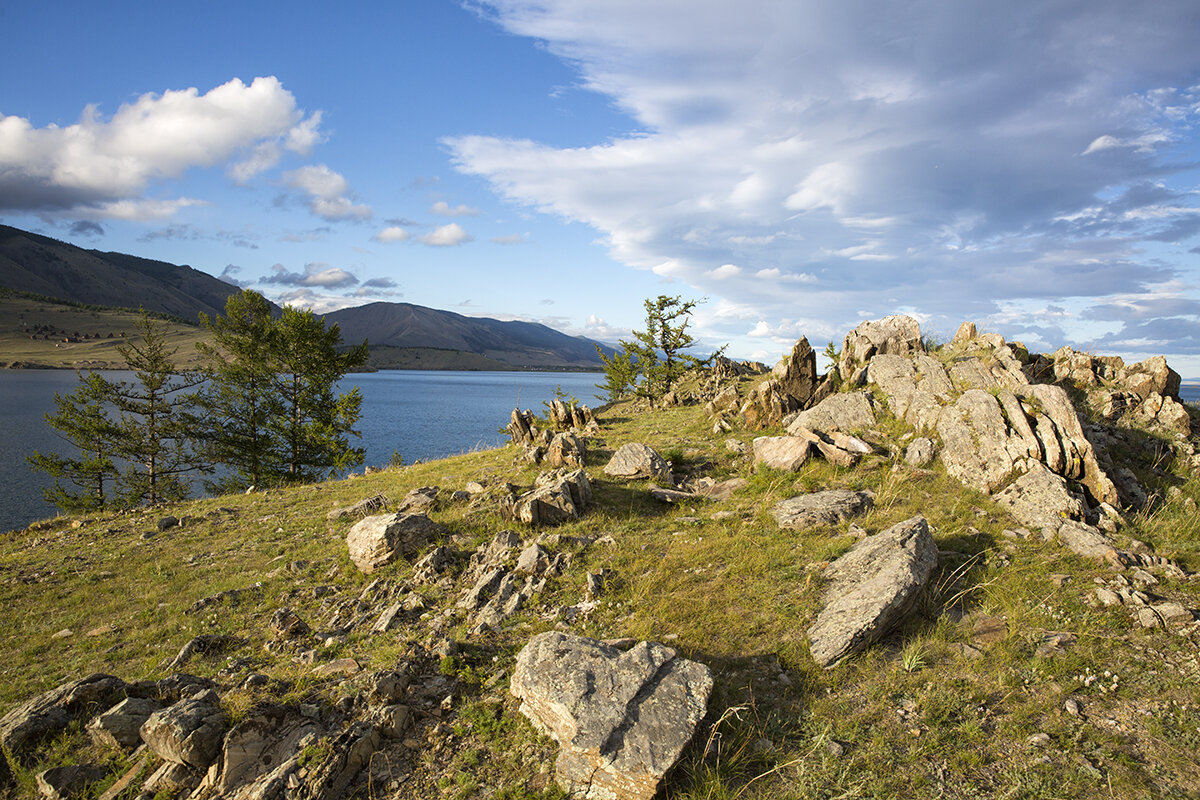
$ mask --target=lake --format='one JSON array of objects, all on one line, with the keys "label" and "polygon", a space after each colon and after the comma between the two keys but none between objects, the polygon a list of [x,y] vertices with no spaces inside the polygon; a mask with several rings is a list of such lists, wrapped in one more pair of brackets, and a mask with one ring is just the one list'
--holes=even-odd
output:
[{"label": "lake", "polygon": [[[365,466],[385,466],[397,451],[407,464],[483,448],[497,447],[508,440],[497,429],[507,424],[513,407],[543,412],[542,403],[553,398],[557,388],[591,406],[599,405],[594,384],[604,379],[599,373],[403,371],[385,371],[348,376],[340,383],[343,391],[357,384],[364,396],[359,428],[363,437],[355,443],[366,448]],[[67,453],[70,449],[44,421],[44,415],[55,410],[53,395],[70,393],[78,384],[75,372],[63,370],[0,370],[0,532],[19,527],[55,514],[56,508],[42,500],[42,489],[52,483],[45,474],[31,470],[25,458],[35,451]],[[131,379],[131,373],[104,373],[110,380]]]}]

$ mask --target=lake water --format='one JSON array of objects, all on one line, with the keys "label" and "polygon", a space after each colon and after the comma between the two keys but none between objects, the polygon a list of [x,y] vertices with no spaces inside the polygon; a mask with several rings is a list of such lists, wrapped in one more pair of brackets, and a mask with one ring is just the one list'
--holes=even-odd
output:
[{"label": "lake water", "polygon": [[[593,373],[404,371],[385,371],[348,376],[342,383],[343,391],[357,384],[364,397],[359,427],[363,437],[355,443],[366,448],[366,466],[384,466],[397,451],[407,464],[477,449],[499,446],[508,440],[497,428],[507,424],[512,409],[518,406],[543,413],[542,403],[553,398],[557,387],[593,407],[599,403],[594,385],[604,377]],[[0,532],[56,514],[56,508],[42,500],[42,489],[51,483],[45,474],[31,470],[25,458],[35,451],[67,453],[70,449],[44,421],[44,415],[55,410],[53,395],[71,393],[79,383],[74,372],[62,370],[0,370]],[[112,380],[129,379],[131,373],[113,372],[104,374]]]}]

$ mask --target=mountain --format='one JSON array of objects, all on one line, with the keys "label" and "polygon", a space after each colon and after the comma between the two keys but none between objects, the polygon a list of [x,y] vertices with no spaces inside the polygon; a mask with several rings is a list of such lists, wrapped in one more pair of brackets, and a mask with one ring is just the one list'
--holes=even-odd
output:
[{"label": "mountain", "polygon": [[[367,340],[372,347],[387,346],[398,348],[434,348],[472,353],[519,368],[600,368],[602,364],[591,339],[570,336],[538,323],[477,318],[406,303],[377,302],[326,314],[326,321],[340,325],[343,340],[349,343]],[[613,348],[602,345],[607,355]]]},{"label": "mountain", "polygon": [[0,225],[0,286],[63,300],[111,307],[138,308],[175,315],[189,322],[195,322],[200,311],[212,316],[223,313],[226,299],[239,289],[196,269],[120,253],[90,250],[8,226]]}]

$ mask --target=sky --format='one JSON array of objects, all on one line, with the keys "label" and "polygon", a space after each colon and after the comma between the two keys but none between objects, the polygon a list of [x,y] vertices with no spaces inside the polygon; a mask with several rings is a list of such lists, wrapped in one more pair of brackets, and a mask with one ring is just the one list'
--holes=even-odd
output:
[{"label": "sky", "polygon": [[475,316],[543,322],[562,331],[615,342],[643,324],[642,300],[664,294],[699,300],[691,323],[702,352],[727,343],[729,356],[774,362],[803,335],[819,350],[864,320],[905,312],[943,341],[966,319],[1043,353],[1064,346],[1136,360],[1161,353],[1186,377],[1200,376],[1200,7],[1194,0],[1005,0],[501,0],[316,3],[0,2],[5,51],[0,78],[0,221],[87,247],[187,264],[280,301],[325,311],[376,301],[408,302]]}]

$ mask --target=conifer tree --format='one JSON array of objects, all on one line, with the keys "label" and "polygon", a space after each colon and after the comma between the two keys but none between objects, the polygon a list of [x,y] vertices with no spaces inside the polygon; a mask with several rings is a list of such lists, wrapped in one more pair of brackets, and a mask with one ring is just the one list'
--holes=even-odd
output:
[{"label": "conifer tree", "polygon": [[44,454],[36,451],[27,459],[34,468],[45,472],[54,479],[54,484],[43,491],[44,498],[66,512],[92,511],[106,507],[112,502],[107,491],[120,473],[114,459],[118,438],[118,430],[108,411],[113,395],[113,384],[93,372],[80,376],[80,383],[74,392],[66,395],[55,394],[56,413],[45,415],[46,422],[79,453],[75,458],[54,453]]},{"label": "conifer tree", "polygon": [[166,324],[154,321],[144,310],[136,326],[138,339],[131,338],[118,347],[118,351],[134,375],[135,381],[112,383],[111,400],[117,415],[117,455],[129,463],[117,482],[124,504],[171,502],[186,497],[190,488],[186,475],[207,470],[205,462],[194,446],[195,419],[192,413],[193,389],[204,379],[197,372],[177,369],[173,361],[177,350],[166,343]]},{"label": "conifer tree", "polygon": [[634,342],[621,341],[624,351],[635,360],[643,378],[637,392],[655,401],[668,393],[687,370],[710,363],[724,348],[703,360],[681,352],[695,346],[695,339],[687,330],[692,311],[699,301],[692,300],[682,301],[680,296],[661,295],[654,299],[645,299],[644,304],[646,312],[646,330],[633,332]]},{"label": "conifer tree", "polygon": [[201,321],[212,337],[212,342],[199,343],[197,347],[205,362],[201,370],[206,381],[197,398],[202,414],[201,432],[208,460],[231,467],[231,473],[208,485],[211,491],[226,491],[264,483],[277,472],[283,457],[281,444],[272,431],[272,423],[282,412],[282,404],[275,391],[274,353],[276,333],[270,305],[262,295],[252,291],[244,291],[228,297],[224,314],[212,319],[201,313]]}]

